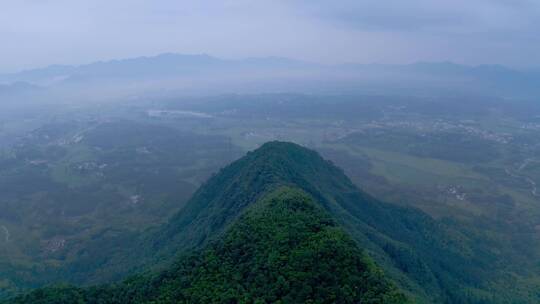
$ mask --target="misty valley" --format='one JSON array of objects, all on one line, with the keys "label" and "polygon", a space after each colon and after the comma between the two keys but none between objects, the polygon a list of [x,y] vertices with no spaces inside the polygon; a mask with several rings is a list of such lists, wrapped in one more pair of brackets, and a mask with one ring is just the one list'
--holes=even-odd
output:
[{"label": "misty valley", "polygon": [[540,0],[427,1],[349,0],[332,1],[248,0],[134,0],[24,0],[2,1],[0,9],[0,304],[540,304],[540,23]]},{"label": "misty valley", "polygon": [[[37,287],[56,286],[39,294],[46,299],[68,294],[92,303],[109,294],[109,303],[132,296],[131,303],[168,302],[162,292],[179,292],[177,299],[199,302],[220,302],[224,293],[217,287],[207,299],[195,291],[218,279],[215,273],[200,272],[209,261],[200,259],[177,266],[174,281],[194,275],[191,285],[165,283],[163,275],[151,278],[181,256],[198,249],[221,260],[231,245],[218,236],[240,243],[241,236],[230,236],[245,219],[240,215],[260,212],[248,205],[266,197],[299,195],[318,202],[373,262],[384,274],[391,287],[372,287],[389,297],[372,303],[436,302],[465,303],[536,303],[540,298],[540,143],[540,107],[532,102],[472,96],[313,95],[276,93],[221,95],[210,97],[162,97],[130,99],[121,102],[90,105],[74,104],[3,118],[0,134],[3,143],[0,160],[0,296],[5,299]],[[340,303],[356,303],[359,299],[330,288],[326,295],[335,294]],[[262,304],[281,297],[268,289],[256,293]],[[148,279],[137,277],[109,288],[102,284],[121,281],[139,273],[147,273]],[[289,292],[290,302],[302,302],[307,296]],[[231,303],[256,296],[229,294]],[[147,287],[154,286],[148,295],[130,293]],[[32,293],[15,304],[40,299]],[[104,286],[86,291],[68,286]],[[295,187],[291,190],[272,190],[279,186]],[[285,145],[290,141],[307,148]],[[267,288],[276,283],[268,277]],[[273,216],[282,221],[285,214]],[[230,276],[236,268],[226,271]]]}]

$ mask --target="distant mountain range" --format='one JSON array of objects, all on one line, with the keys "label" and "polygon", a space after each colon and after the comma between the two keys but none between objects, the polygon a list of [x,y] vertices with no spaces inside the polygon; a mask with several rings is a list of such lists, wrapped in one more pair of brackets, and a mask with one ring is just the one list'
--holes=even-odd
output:
[{"label": "distant mountain range", "polygon": [[24,82],[50,85],[58,83],[86,81],[96,79],[157,79],[182,76],[193,76],[203,73],[232,70],[256,70],[295,69],[316,67],[317,65],[289,59],[276,57],[258,58],[250,58],[242,60],[226,60],[204,55],[161,54],[153,57],[144,57],[98,62],[78,66],[62,65],[54,65],[43,68],[28,70],[17,73],[0,75],[0,83]]},{"label": "distant mountain range", "polygon": [[540,69],[519,70],[497,65],[466,66],[448,62],[436,63],[425,62],[406,65],[362,64],[323,65],[285,58],[274,57],[233,60],[222,59],[206,55],[161,54],[157,56],[106,61],[77,66],[57,65],[15,73],[0,75],[0,83],[7,84],[21,82],[53,88],[63,88],[80,89],[85,88],[100,89],[110,92],[120,91],[126,94],[141,93],[150,90],[169,90],[190,93],[247,93],[277,91],[287,91],[324,93],[347,92],[391,93],[402,94],[407,93],[422,94],[436,92],[472,93],[476,94],[520,98],[534,98],[540,95]]}]

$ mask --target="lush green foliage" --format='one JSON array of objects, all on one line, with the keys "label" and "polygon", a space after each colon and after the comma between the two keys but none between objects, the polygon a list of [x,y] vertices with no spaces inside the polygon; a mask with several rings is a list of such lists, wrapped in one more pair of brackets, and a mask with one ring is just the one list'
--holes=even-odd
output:
[{"label": "lush green foliage", "polygon": [[0,156],[0,273],[0,298],[25,288],[34,288],[52,281],[66,281],[77,284],[101,283],[126,277],[123,264],[113,263],[101,268],[107,260],[116,256],[125,256],[121,248],[133,248],[137,243],[139,233],[146,228],[163,223],[186,202],[204,180],[219,167],[240,155],[228,146],[226,138],[221,136],[206,136],[183,131],[161,124],[124,120],[110,122],[69,120],[47,124],[29,133],[17,144]]},{"label": "lush green foliage", "polygon": [[[204,184],[182,210],[172,217],[169,223],[153,232],[143,235],[137,250],[113,256],[105,261],[105,266],[144,267],[167,264],[177,253],[202,246],[221,235],[243,212],[249,205],[271,190],[286,185],[297,187],[310,194],[366,250],[395,282],[420,302],[459,303],[503,303],[512,297],[495,292],[490,280],[501,275],[492,265],[502,262],[489,246],[489,240],[484,241],[473,235],[465,235],[448,223],[435,220],[419,210],[383,203],[358,190],[339,168],[322,158],[315,152],[290,143],[270,142],[223,169]],[[525,301],[533,302],[537,295],[529,294]]]},{"label": "lush green foliage", "polygon": [[38,290],[12,301],[14,303],[407,303],[406,298],[395,289],[358,247],[310,197],[301,191],[287,188],[281,188],[269,194],[248,209],[227,231],[223,238],[197,254],[183,259],[172,268],[154,277],[135,277],[117,286],[88,289],[68,288],[53,288]]},{"label": "lush green foliage", "polygon": [[[212,236],[219,235],[250,203],[268,191],[281,185],[294,185],[312,195],[375,259],[400,286],[415,295],[416,299],[423,302],[477,303],[505,302],[508,298],[493,290],[489,280],[500,275],[492,265],[502,262],[489,246],[489,240],[482,240],[473,235],[466,235],[453,228],[452,224],[434,220],[423,212],[410,208],[403,208],[381,202],[358,190],[339,168],[321,158],[317,153],[290,143],[273,142],[264,145],[259,149],[227,167],[207,182],[195,195],[182,212],[178,213],[152,240],[152,248],[167,248],[161,253],[174,249],[195,247],[209,240]],[[530,293],[526,301],[534,301],[536,295]]]},{"label": "lush green foliage", "polygon": [[[254,202],[258,201],[266,194],[284,186],[299,188],[310,195],[368,253],[392,280],[418,302],[433,303],[508,303],[516,299],[516,293],[495,288],[491,281],[495,278],[504,278],[504,272],[499,272],[504,262],[489,243],[491,239],[473,234],[466,234],[455,228],[451,221],[437,221],[419,210],[383,203],[357,189],[341,170],[312,151],[290,143],[272,142],[265,145],[223,169],[204,184],[182,210],[172,217],[167,224],[145,233],[125,246],[116,245],[108,239],[109,244],[98,238],[93,247],[97,249],[80,260],[81,274],[111,271],[119,275],[135,270],[158,266],[167,266],[176,254],[193,249],[199,249],[220,238]],[[156,278],[151,288],[146,290],[146,279],[134,279],[123,285],[126,293],[142,290],[154,297],[173,291],[159,289],[167,279],[167,275]],[[525,303],[538,303],[539,294],[525,291],[519,300]],[[219,257],[211,252],[203,254],[203,258],[188,260],[195,265],[212,261]],[[96,294],[107,293],[119,294],[118,288],[105,288]],[[174,291],[176,295],[191,296],[186,294],[194,286],[186,285],[182,292]],[[207,275],[219,273],[221,268],[232,266],[225,263]],[[234,289],[234,296],[242,296],[241,289]],[[98,248],[108,248],[101,253]]]}]

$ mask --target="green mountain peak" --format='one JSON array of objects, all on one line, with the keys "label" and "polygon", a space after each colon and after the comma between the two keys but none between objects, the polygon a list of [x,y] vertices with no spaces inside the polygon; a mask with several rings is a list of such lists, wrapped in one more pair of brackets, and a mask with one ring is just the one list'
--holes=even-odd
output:
[{"label": "green mountain peak", "polygon": [[50,303],[58,300],[64,303],[397,303],[408,303],[407,298],[384,276],[382,272],[358,246],[320,206],[311,196],[299,189],[284,186],[271,191],[249,206],[241,216],[228,228],[223,236],[190,256],[184,257],[159,275],[134,277],[120,284],[86,289],[64,287],[43,289],[15,299],[12,303]]},{"label": "green mountain peak", "polygon": [[[143,300],[160,298],[165,295],[205,303],[216,302],[227,294],[240,302],[251,303],[258,299],[271,302],[286,296],[257,286],[279,280],[289,284],[325,274],[332,275],[332,270],[319,271],[312,260],[301,260],[328,248],[321,245],[326,244],[345,249],[351,253],[352,260],[345,260],[369,272],[357,272],[376,276],[367,286],[386,286],[373,296],[378,299],[379,295],[398,294],[382,275],[379,269],[413,300],[420,303],[506,303],[492,292],[494,283],[488,279],[498,275],[491,266],[497,262],[495,255],[484,247],[483,243],[462,234],[443,221],[439,221],[418,210],[382,202],[360,190],[349,180],[342,170],[323,158],[316,152],[292,143],[270,142],[223,168],[202,185],[185,206],[164,225],[146,232],[121,246],[113,247],[115,253],[106,256],[97,249],[88,259],[82,259],[70,269],[70,274],[80,277],[103,279],[102,273],[121,275],[147,269],[164,269],[158,276],[135,278],[119,285],[101,289],[123,298],[133,295]],[[335,288],[350,280],[363,280],[344,270],[336,278],[328,278]],[[302,243],[298,238],[303,235],[311,240],[307,256],[296,251]],[[195,252],[195,257],[181,259],[180,263],[171,268],[170,263],[187,252]],[[334,254],[341,260],[339,251],[322,257],[325,263],[341,263],[329,257]],[[322,244],[318,238],[329,234],[319,234],[321,230],[331,234]],[[291,269],[290,276],[279,276],[281,269]],[[347,291],[332,291],[334,295],[350,295],[351,289]],[[305,276],[299,269],[304,263],[309,266]],[[210,289],[210,298],[197,298]],[[261,291],[272,294],[274,298],[263,298]],[[367,266],[372,258],[377,266]],[[106,248],[98,242],[95,248]],[[360,247],[364,253],[357,259]],[[169,288],[166,282],[177,282]],[[288,296],[295,297],[300,296],[291,292]],[[165,300],[156,303],[171,303]],[[279,264],[285,261],[293,264]],[[385,303],[377,300],[372,303]]]}]

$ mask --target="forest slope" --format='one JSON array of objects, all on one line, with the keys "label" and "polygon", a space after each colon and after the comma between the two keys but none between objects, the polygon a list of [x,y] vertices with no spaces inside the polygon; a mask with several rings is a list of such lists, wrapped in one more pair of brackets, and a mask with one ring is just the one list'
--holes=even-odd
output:
[{"label": "forest slope", "polygon": [[41,289],[15,299],[10,303],[305,303],[405,303],[409,301],[383,275],[382,271],[362,252],[354,241],[303,191],[284,187],[267,194],[259,202],[252,204],[240,218],[231,226],[220,240],[207,246],[204,250],[183,258],[171,268],[155,276],[138,276],[116,285],[88,288],[62,287]]}]

